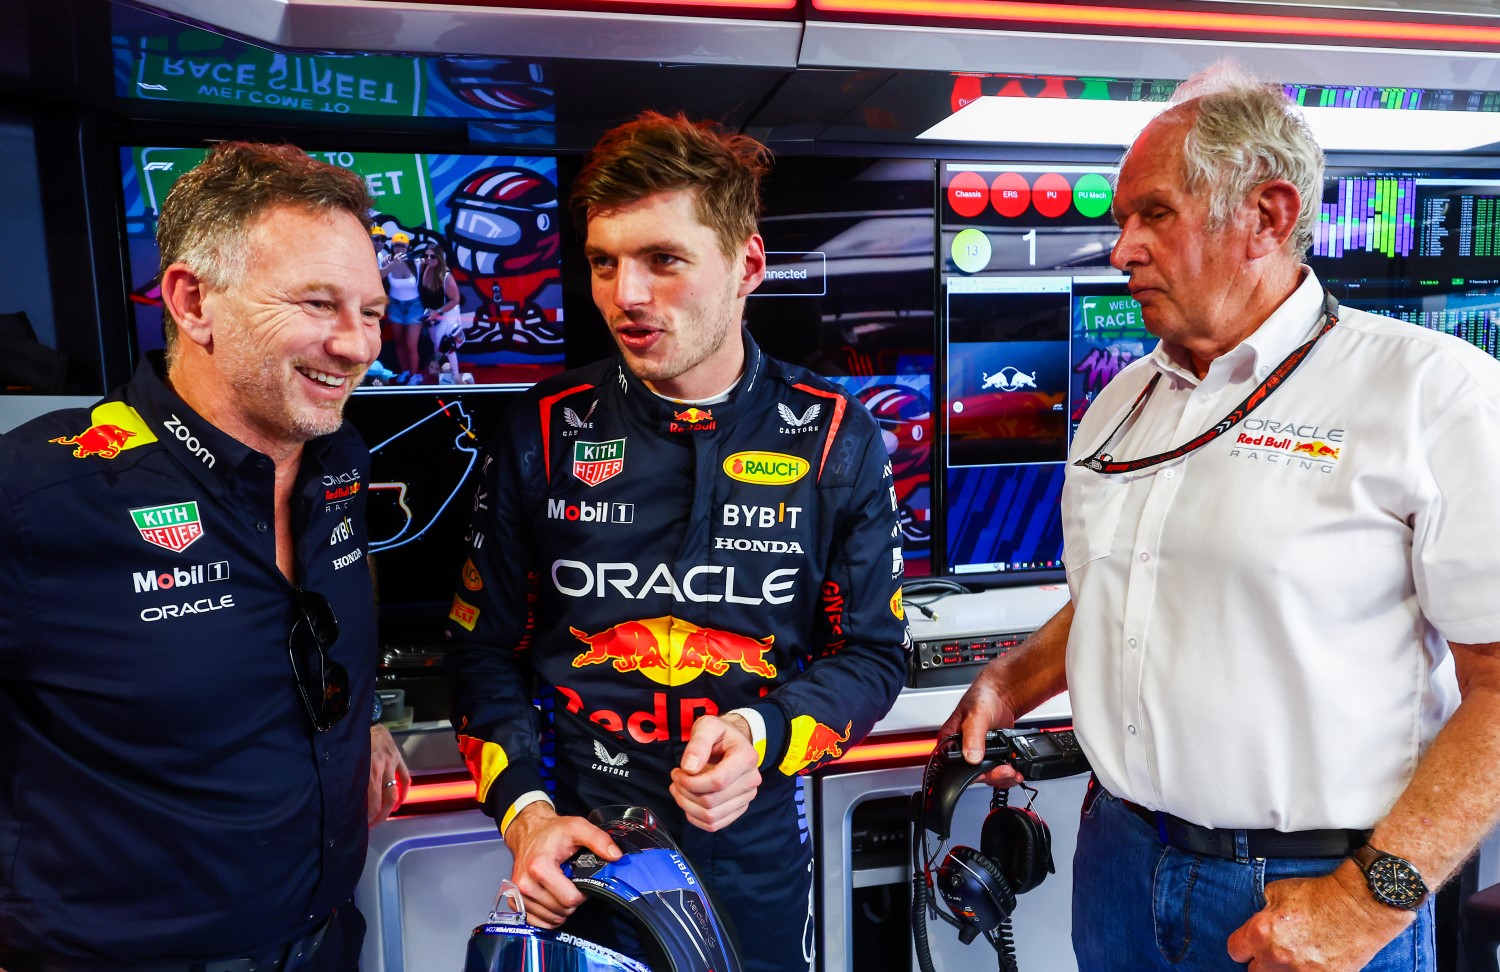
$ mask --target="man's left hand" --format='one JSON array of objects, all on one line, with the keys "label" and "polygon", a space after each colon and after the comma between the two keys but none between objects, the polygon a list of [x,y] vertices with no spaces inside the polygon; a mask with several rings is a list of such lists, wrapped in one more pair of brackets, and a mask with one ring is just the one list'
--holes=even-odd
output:
[{"label": "man's left hand", "polygon": [[372,826],[386,819],[402,803],[411,783],[411,776],[406,766],[400,749],[385,726],[377,724],[370,727],[371,757],[367,799],[368,824]]},{"label": "man's left hand", "polygon": [[1228,937],[1228,954],[1232,960],[1248,964],[1249,972],[1354,972],[1365,967],[1378,951],[1402,932],[1414,919],[1415,914],[1375,902],[1357,865],[1347,860],[1333,873],[1323,877],[1278,880],[1265,885],[1266,907]]},{"label": "man's left hand", "polygon": [[670,792],[690,823],[703,830],[713,832],[724,828],[742,815],[756,794],[761,778],[757,768],[758,757],[751,740],[751,730],[743,718],[733,713],[724,717],[704,716],[695,721],[679,766],[672,770]]}]

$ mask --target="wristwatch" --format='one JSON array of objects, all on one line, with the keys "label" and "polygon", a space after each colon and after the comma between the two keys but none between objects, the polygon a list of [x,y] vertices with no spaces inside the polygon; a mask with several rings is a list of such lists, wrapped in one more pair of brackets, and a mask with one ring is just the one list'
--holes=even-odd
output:
[{"label": "wristwatch", "polygon": [[1364,874],[1370,891],[1376,900],[1391,907],[1414,911],[1421,906],[1429,890],[1415,866],[1405,859],[1386,853],[1366,844],[1349,855]]}]

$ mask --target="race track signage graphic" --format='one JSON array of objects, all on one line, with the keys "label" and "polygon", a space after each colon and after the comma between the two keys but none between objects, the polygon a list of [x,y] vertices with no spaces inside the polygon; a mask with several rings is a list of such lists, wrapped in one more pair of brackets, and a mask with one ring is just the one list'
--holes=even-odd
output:
[{"label": "race track signage graphic", "polygon": [[130,509],[130,514],[143,539],[150,543],[175,552],[182,552],[203,535],[203,529],[195,500],[153,507]]}]

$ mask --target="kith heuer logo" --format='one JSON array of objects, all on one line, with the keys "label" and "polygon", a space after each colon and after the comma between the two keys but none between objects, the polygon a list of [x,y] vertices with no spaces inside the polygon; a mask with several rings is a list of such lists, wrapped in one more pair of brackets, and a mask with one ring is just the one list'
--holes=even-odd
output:
[{"label": "kith heuer logo", "polygon": [[142,537],[148,542],[175,552],[181,552],[202,536],[203,532],[196,501],[189,501],[155,507],[131,509],[130,514]]},{"label": "kith heuer logo", "polygon": [[574,443],[573,475],[590,487],[596,486],[623,471],[623,456],[626,440],[622,438],[598,443],[578,441]]},{"label": "kith heuer logo", "polygon": [[626,524],[633,523],[634,503],[610,503],[602,501],[594,502],[568,503],[558,499],[548,499],[547,514],[549,519],[593,523],[607,523]]}]

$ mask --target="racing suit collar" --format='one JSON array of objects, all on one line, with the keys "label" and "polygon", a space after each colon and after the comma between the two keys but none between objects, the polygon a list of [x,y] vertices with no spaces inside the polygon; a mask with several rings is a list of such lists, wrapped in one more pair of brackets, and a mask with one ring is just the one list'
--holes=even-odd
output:
[{"label": "racing suit collar", "polygon": [[703,407],[677,404],[654,393],[626,366],[623,356],[616,356],[614,384],[625,404],[626,409],[648,424],[658,426],[661,432],[672,436],[711,433],[732,420],[737,412],[737,406],[759,382],[765,380],[766,359],[747,329],[742,327],[741,334],[745,350],[745,366],[743,374],[726,401]]}]

